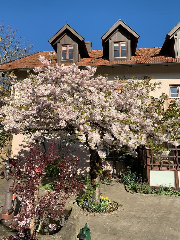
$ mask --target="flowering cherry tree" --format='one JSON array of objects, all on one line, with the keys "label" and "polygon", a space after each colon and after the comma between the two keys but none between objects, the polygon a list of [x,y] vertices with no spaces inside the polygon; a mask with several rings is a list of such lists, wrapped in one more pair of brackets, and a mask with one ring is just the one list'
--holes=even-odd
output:
[{"label": "flowering cherry tree", "polygon": [[[44,135],[49,134],[57,136],[62,136],[66,133],[70,134],[87,146],[90,152],[90,172],[92,183],[95,187],[97,181],[99,181],[99,174],[102,167],[102,159],[106,157],[106,150],[108,147],[119,150],[125,147],[129,149],[135,149],[140,145],[157,145],[163,142],[172,141],[174,126],[178,129],[178,124],[172,125],[172,122],[177,122],[177,118],[169,118],[164,116],[163,104],[166,96],[161,96],[159,100],[150,96],[150,93],[155,90],[157,84],[153,84],[148,80],[139,81],[133,79],[125,80],[121,80],[117,78],[113,81],[109,81],[106,77],[100,76],[94,77],[97,68],[92,67],[87,67],[87,69],[80,70],[75,64],[68,66],[61,65],[51,66],[51,62],[41,57],[41,61],[46,65],[43,67],[35,68],[35,75],[32,75],[20,82],[14,78],[12,79],[13,89],[12,95],[6,100],[6,104],[2,109],[1,114],[3,123],[6,131],[12,134],[24,133],[29,140],[40,140]],[[174,109],[179,112],[179,107],[175,103]],[[99,198],[98,192],[94,198]]]}]

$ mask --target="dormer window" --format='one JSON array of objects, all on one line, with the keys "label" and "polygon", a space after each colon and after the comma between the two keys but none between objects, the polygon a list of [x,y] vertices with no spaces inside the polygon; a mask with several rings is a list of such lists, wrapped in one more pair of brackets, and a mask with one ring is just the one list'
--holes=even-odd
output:
[{"label": "dormer window", "polygon": [[174,26],[167,34],[165,40],[161,49],[159,53],[159,55],[172,57],[175,58],[180,58],[180,40],[179,42],[180,36],[180,22]]},{"label": "dormer window", "polygon": [[[85,39],[70,26],[67,24],[65,24],[54,36],[49,39],[49,42],[57,54],[57,63],[74,62],[79,62],[81,58],[89,58],[89,56],[85,41],[84,42]],[[87,44],[89,46],[88,49],[91,50],[90,46]]]},{"label": "dormer window", "polygon": [[126,42],[115,42],[114,45],[114,57],[117,58],[122,58],[127,57],[127,46]]},{"label": "dormer window", "polygon": [[136,48],[139,36],[139,35],[126,24],[121,20],[119,20],[100,38],[102,38],[103,52],[103,57],[109,60],[109,61],[113,61],[130,60],[132,56],[135,56]]},{"label": "dormer window", "polygon": [[61,57],[62,55],[62,60],[72,60],[73,58],[73,45],[62,45],[62,52]]}]

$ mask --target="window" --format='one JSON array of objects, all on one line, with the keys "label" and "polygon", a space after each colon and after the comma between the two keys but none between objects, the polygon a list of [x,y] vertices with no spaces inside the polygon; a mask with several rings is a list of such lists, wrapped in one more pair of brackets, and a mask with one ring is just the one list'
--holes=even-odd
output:
[{"label": "window", "polygon": [[73,45],[62,45],[62,52],[61,57],[62,55],[62,60],[66,60],[73,59]]},{"label": "window", "polygon": [[115,43],[114,44],[114,56],[115,58],[122,57],[126,57],[127,55],[127,49],[126,42],[117,42]]},{"label": "window", "polygon": [[172,98],[176,98],[180,97],[179,88],[179,86],[170,86],[170,97]]}]

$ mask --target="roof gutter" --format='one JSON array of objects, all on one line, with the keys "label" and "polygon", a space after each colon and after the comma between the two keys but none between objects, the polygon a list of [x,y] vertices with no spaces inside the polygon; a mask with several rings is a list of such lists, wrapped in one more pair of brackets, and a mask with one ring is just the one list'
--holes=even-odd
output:
[{"label": "roof gutter", "polygon": [[[101,65],[89,65],[79,66],[77,67],[83,68],[87,66],[98,67],[96,68],[107,67],[115,67],[124,66],[128,66],[130,67],[144,65],[142,66],[158,65],[164,65],[168,66],[169,65],[173,65],[180,64],[180,62],[161,62],[157,63],[137,63],[131,64],[133,63],[125,64],[117,64]],[[33,68],[23,68],[17,69],[19,68],[15,69],[0,69],[0,72],[17,71],[26,71],[31,70],[32,72],[35,68],[35,67]]]},{"label": "roof gutter", "polygon": [[154,65],[171,65],[180,64],[180,62],[161,62],[159,63],[141,63],[127,64],[116,64],[102,65],[95,65],[92,67],[105,67],[103,66],[111,67],[124,66],[128,66],[130,67],[143,65],[147,66]]},{"label": "roof gutter", "polygon": [[34,68],[18,68],[14,69],[0,69],[0,72],[4,72],[15,71],[23,71],[34,70]]}]

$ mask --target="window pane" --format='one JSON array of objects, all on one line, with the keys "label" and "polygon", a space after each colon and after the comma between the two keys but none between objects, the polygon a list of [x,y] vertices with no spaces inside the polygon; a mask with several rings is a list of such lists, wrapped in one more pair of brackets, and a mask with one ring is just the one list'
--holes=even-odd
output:
[{"label": "window pane", "polygon": [[178,93],[177,88],[178,87],[171,87],[170,90],[171,88],[171,93]]},{"label": "window pane", "polygon": [[69,59],[73,59],[73,53],[69,52]]},{"label": "window pane", "polygon": [[177,92],[176,94],[171,94],[171,97],[178,97],[178,96]]},{"label": "window pane", "polygon": [[62,60],[66,59],[67,47],[68,46],[62,46]]},{"label": "window pane", "polygon": [[175,98],[178,97],[178,86],[173,86],[175,87],[170,87],[170,94],[171,92],[170,96]]},{"label": "window pane", "polygon": [[119,57],[119,51],[114,51],[114,57]]},{"label": "window pane", "polygon": [[126,50],[121,50],[121,57],[126,57]]},{"label": "window pane", "polygon": [[73,46],[69,46],[69,52],[73,52]]},{"label": "window pane", "polygon": [[118,43],[114,43],[114,50],[119,50],[119,44]]},{"label": "window pane", "polygon": [[125,43],[121,43],[121,48],[122,50],[126,50],[126,44]]},{"label": "window pane", "polygon": [[62,52],[62,59],[66,59],[66,53],[67,52],[63,53],[65,52]]}]

